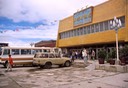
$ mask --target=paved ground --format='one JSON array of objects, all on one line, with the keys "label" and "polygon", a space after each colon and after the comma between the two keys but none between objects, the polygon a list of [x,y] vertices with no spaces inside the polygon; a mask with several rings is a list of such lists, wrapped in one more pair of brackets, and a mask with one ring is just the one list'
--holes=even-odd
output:
[{"label": "paved ground", "polygon": [[85,67],[84,68],[83,61],[75,61],[75,63],[79,63],[81,65],[74,65],[70,67],[60,68],[53,67],[52,69],[41,69],[37,67],[21,67],[13,68],[13,71],[11,72],[5,72],[5,68],[0,67],[0,88],[128,88],[128,73],[107,72],[102,70],[94,70],[94,63],[96,63],[92,61],[88,62],[91,64],[89,66]]}]

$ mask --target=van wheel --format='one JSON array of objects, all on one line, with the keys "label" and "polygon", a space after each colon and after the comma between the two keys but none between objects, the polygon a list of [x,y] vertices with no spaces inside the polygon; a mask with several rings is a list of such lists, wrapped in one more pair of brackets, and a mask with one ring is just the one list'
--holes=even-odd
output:
[{"label": "van wheel", "polygon": [[7,60],[4,64],[4,67],[7,68],[8,62]]},{"label": "van wheel", "polygon": [[47,69],[50,69],[52,65],[52,63],[50,62],[45,63],[45,66],[43,66]]},{"label": "van wheel", "polygon": [[69,67],[71,65],[70,61],[66,61],[64,65],[65,67]]}]

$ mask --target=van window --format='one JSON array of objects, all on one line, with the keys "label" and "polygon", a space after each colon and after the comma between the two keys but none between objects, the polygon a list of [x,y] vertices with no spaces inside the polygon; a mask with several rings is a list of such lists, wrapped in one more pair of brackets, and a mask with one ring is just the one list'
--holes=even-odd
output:
[{"label": "van window", "polygon": [[19,55],[19,49],[12,49],[12,55]]},{"label": "van window", "polygon": [[7,55],[10,54],[10,49],[4,49],[3,55]]},{"label": "van window", "polygon": [[21,49],[21,55],[27,55],[31,54],[31,49]]},{"label": "van window", "polygon": [[2,49],[0,47],[0,56],[2,53]]},{"label": "van window", "polygon": [[43,49],[43,52],[50,52],[50,49]]},{"label": "van window", "polygon": [[34,49],[33,51],[32,49],[32,54],[34,54],[38,52],[42,52],[42,50],[40,49]]}]

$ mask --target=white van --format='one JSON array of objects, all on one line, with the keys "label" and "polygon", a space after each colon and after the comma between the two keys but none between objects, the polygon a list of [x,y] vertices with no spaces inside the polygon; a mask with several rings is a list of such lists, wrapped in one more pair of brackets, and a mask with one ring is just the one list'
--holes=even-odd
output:
[{"label": "white van", "polygon": [[16,65],[32,65],[33,63],[33,58],[35,53],[38,52],[53,52],[53,48],[47,47],[1,47],[0,50],[0,64],[3,64],[4,67],[6,67],[8,63],[8,55],[10,54],[13,60],[15,66]]}]

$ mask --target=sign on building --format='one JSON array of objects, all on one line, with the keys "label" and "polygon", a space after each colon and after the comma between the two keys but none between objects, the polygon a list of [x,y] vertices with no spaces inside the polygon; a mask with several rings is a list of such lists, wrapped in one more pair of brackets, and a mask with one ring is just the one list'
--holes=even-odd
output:
[{"label": "sign on building", "polygon": [[74,14],[73,19],[74,17],[74,26],[79,26],[77,25],[85,24],[91,22],[92,22],[92,17],[93,13],[92,15],[93,7],[91,7],[86,9],[85,9],[75,13]]}]

